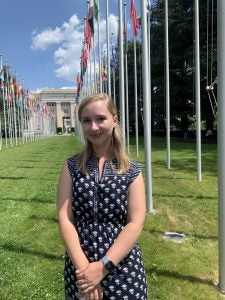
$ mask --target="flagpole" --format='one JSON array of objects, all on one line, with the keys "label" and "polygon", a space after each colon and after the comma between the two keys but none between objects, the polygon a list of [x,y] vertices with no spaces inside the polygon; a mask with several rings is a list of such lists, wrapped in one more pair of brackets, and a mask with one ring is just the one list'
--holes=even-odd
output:
[{"label": "flagpole", "polygon": [[[1,69],[3,73],[3,86],[2,89],[3,93],[2,91],[3,103],[3,108],[4,122],[5,138],[5,148],[7,148],[7,124],[6,109],[6,105],[5,100],[6,102],[5,96],[6,82],[4,80],[5,79],[4,76],[4,72],[6,72],[6,70],[7,69],[3,70],[3,58],[1,54],[0,57]],[[6,66],[4,67],[6,68]]]},{"label": "flagpole", "polygon": [[165,0],[165,52],[166,76],[166,122],[167,142],[167,168],[169,169],[171,168],[170,149],[170,85],[169,66],[169,44],[168,25],[168,0]]},{"label": "flagpole", "polygon": [[135,127],[136,145],[136,156],[139,157],[139,135],[138,130],[139,132],[138,121],[138,106],[137,89],[137,66],[136,43],[136,39],[135,35],[133,40],[134,50],[134,84],[135,102]]},{"label": "flagpole", "polygon": [[[127,144],[127,152],[130,153],[130,147],[129,130],[129,111],[128,94],[128,71],[127,54],[127,43],[125,46],[125,80],[126,94],[125,92],[126,98],[126,126]],[[124,33],[125,35],[127,34],[126,29],[127,31],[127,26],[126,9],[126,3],[124,3]],[[126,40],[126,36],[125,37]]]},{"label": "flagpole", "polygon": [[196,112],[196,133],[197,153],[197,177],[198,181],[202,181],[201,166],[201,118],[200,97],[200,57],[199,36],[199,2],[200,1],[196,0],[194,1],[195,9],[195,92]]},{"label": "flagpole", "polygon": [[95,37],[93,34],[93,49],[94,63],[94,70],[93,74],[94,80],[94,93],[98,92],[96,90],[96,85],[97,87],[96,82],[96,78],[95,74],[96,66],[96,60],[95,45]]},{"label": "flagpole", "polygon": [[218,78],[218,128],[218,191],[218,263],[219,275],[218,290],[223,294],[225,294],[225,236],[224,232],[225,224],[225,187],[224,183],[225,177],[225,142],[224,138],[225,130],[225,117],[224,119],[225,111],[225,61],[224,57],[225,49],[225,4],[224,0],[218,0],[217,17],[218,46],[218,58],[217,62]]},{"label": "flagpole", "polygon": [[20,107],[21,123],[21,134],[22,144],[24,144],[24,116],[23,101],[23,83],[21,75],[19,75],[20,79],[21,88],[20,93],[20,101],[21,99]]},{"label": "flagpole", "polygon": [[124,146],[125,144],[125,110],[124,91],[124,58],[123,39],[123,22],[122,17],[123,19],[122,12],[122,0],[118,0],[119,18],[119,67],[119,84],[120,104],[120,123],[121,125],[122,135]]},{"label": "flagpole", "polygon": [[108,92],[109,96],[111,96],[111,74],[110,59],[110,55],[109,38],[109,15],[108,0],[106,0],[106,29],[107,37],[106,35],[107,41],[107,76]]},{"label": "flagpole", "polygon": [[[115,89],[115,64],[114,49],[114,45],[112,41],[112,38],[111,40],[112,54],[112,58],[113,66],[112,64],[113,79],[113,99],[115,105],[116,103],[116,101],[115,92],[116,94]],[[113,37],[113,32],[111,34]]]},{"label": "flagpole", "polygon": [[130,11],[130,16],[133,22],[133,36],[134,36],[133,40],[134,52],[134,87],[135,105],[135,127],[136,145],[136,154],[137,158],[139,156],[138,141],[138,109],[137,90],[137,67],[136,48],[136,38],[138,34],[139,23],[138,22],[135,5],[134,0],[131,0]]},{"label": "flagpole", "polygon": [[101,71],[102,73],[101,66],[101,54],[100,39],[100,23],[99,25],[100,19],[100,11],[98,7],[98,54],[99,58],[98,56],[99,62],[98,61],[99,65],[99,81],[100,93],[102,93],[102,76]]},{"label": "flagpole", "polygon": [[6,71],[6,86],[5,95],[7,103],[6,102],[7,106],[7,133],[6,131],[7,137],[9,134],[9,141],[10,145],[12,145],[11,130],[11,117],[10,113],[11,111],[10,107],[9,94],[9,67],[7,63],[9,61],[5,61]]},{"label": "flagpole", "polygon": [[[16,107],[15,90],[14,81],[12,82],[13,86],[13,90],[12,88],[13,96],[13,100],[12,98],[13,104],[13,109],[14,125],[14,133],[16,146],[18,145],[17,134],[17,118]],[[13,80],[15,80],[14,77]],[[16,70],[15,73],[16,74]],[[14,76],[16,77],[16,75]]]},{"label": "flagpole", "polygon": [[147,17],[146,0],[141,0],[141,13],[142,27],[141,25],[142,31],[142,77],[144,78],[143,83],[143,91],[144,125],[144,132],[145,154],[146,178],[146,188],[147,204],[147,208],[148,212],[153,213],[154,211],[153,207],[152,190],[152,181],[151,158],[151,95],[150,91],[149,86],[151,87],[151,80],[149,75],[149,71],[150,57],[148,57],[148,49],[147,26]]}]

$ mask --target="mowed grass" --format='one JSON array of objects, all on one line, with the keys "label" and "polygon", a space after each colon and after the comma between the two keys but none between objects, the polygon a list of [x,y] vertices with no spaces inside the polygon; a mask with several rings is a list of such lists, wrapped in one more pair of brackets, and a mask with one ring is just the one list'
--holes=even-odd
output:
[{"label": "mowed grass", "polygon": [[[145,226],[139,242],[141,246],[148,278],[149,299],[160,300],[169,299],[189,300],[224,299],[215,286],[218,282],[217,223],[217,154],[216,145],[210,144],[202,144],[202,182],[197,181],[196,147],[194,143],[171,140],[171,170],[166,169],[166,140],[153,138],[152,143],[152,171],[153,203],[155,214],[149,212],[146,216]],[[16,147],[1,150],[0,157],[0,300],[38,299],[51,299],[64,300],[63,265],[64,250],[58,232],[56,214],[56,190],[58,178],[62,164],[65,159],[79,150],[81,146],[80,142],[74,136],[59,136]],[[182,243],[175,243],[164,239],[163,234],[167,231],[173,231],[184,233],[188,238]],[[136,159],[134,140],[131,140],[131,156],[144,164],[144,151],[143,140],[140,140],[140,156]]]}]

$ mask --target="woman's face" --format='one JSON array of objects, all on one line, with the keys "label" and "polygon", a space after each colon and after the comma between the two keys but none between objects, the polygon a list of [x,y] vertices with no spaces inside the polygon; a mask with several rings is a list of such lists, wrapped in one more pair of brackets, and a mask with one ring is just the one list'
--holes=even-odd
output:
[{"label": "woman's face", "polygon": [[81,122],[84,135],[88,141],[92,143],[93,146],[102,146],[107,147],[111,141],[113,128],[117,125],[117,116],[113,116],[109,111],[106,106],[106,102],[102,101],[96,101],[86,105],[83,109],[81,116]]}]

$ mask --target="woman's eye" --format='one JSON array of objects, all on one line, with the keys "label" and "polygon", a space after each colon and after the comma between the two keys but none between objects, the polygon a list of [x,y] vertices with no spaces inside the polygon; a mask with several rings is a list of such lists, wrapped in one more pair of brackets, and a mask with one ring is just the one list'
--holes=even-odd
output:
[{"label": "woman's eye", "polygon": [[99,117],[98,120],[100,121],[104,121],[105,119],[105,117]]},{"label": "woman's eye", "polygon": [[87,123],[91,121],[87,119],[85,119],[84,118],[83,123]]}]

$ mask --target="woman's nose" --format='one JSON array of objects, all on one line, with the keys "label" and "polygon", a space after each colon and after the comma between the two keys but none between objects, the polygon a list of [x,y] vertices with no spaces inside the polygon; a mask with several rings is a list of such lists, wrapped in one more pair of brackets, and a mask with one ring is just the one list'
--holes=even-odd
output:
[{"label": "woman's nose", "polygon": [[91,121],[91,129],[93,130],[98,129],[98,127],[97,123],[93,121],[92,123]]}]

